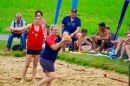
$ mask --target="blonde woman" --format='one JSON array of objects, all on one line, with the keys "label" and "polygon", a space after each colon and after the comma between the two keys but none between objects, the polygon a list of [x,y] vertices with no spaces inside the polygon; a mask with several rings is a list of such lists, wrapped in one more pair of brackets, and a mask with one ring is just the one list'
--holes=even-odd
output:
[{"label": "blonde woman", "polygon": [[35,85],[37,86],[41,86],[42,84],[46,84],[46,86],[51,86],[51,82],[55,79],[55,72],[54,63],[56,59],[58,53],[61,47],[62,43],[66,43],[67,41],[71,41],[69,40],[64,39],[64,36],[63,39],[59,38],[61,37],[57,35],[58,33],[58,26],[54,25],[51,27],[51,35],[48,36],[45,43],[46,45],[44,51],[41,56],[40,61],[40,63],[43,69],[44,74],[45,72],[46,77],[44,78]]}]

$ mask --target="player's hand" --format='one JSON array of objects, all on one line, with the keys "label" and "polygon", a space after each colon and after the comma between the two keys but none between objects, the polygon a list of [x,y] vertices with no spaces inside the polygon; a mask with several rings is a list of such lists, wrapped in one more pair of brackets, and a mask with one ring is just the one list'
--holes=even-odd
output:
[{"label": "player's hand", "polygon": [[125,39],[121,39],[122,42],[125,42]]},{"label": "player's hand", "polygon": [[90,37],[93,39],[94,39],[94,36]]},{"label": "player's hand", "polygon": [[12,32],[12,33],[16,31],[14,30],[9,27],[7,27],[6,30]]},{"label": "player's hand", "polygon": [[69,42],[71,39],[72,38],[68,35],[64,35],[62,38],[62,42]]},{"label": "player's hand", "polygon": [[130,37],[130,34],[127,34],[127,37]]},{"label": "player's hand", "polygon": [[100,37],[98,36],[96,36],[96,39],[100,39]]},{"label": "player's hand", "polygon": [[5,28],[7,31],[11,31],[11,29],[12,28],[9,27]]},{"label": "player's hand", "polygon": [[127,42],[128,38],[124,39],[122,39],[123,42]]},{"label": "player's hand", "polygon": [[97,39],[98,39],[98,36],[95,35],[94,38]]},{"label": "player's hand", "polygon": [[63,42],[66,42],[66,40],[63,36],[61,41]]},{"label": "player's hand", "polygon": [[95,39],[98,37],[95,35],[90,38]]},{"label": "player's hand", "polygon": [[64,43],[69,41],[63,37],[62,36],[62,40],[60,40]]}]

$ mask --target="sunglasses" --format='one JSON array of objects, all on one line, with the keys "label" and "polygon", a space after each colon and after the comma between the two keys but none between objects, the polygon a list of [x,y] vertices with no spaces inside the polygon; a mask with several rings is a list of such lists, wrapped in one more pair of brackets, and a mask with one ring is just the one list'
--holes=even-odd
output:
[{"label": "sunglasses", "polygon": [[35,15],[38,16],[42,16],[40,15]]}]

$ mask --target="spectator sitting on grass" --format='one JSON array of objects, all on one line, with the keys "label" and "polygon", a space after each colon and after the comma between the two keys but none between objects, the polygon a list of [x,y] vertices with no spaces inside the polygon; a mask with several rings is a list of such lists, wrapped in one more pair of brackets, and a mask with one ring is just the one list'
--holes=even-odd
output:
[{"label": "spectator sitting on grass", "polygon": [[50,26],[48,25],[47,24],[45,28],[47,32],[47,37],[50,35],[51,31],[50,30]]},{"label": "spectator sitting on grass", "polygon": [[[127,55],[128,55],[128,59],[124,60],[126,62],[130,62],[130,44],[125,46]],[[130,24],[128,24],[129,28],[129,31],[125,34],[130,34]]]},{"label": "spectator sitting on grass", "polygon": [[126,47],[124,46],[129,45],[130,45],[130,33],[129,35],[128,33],[127,38],[123,39],[120,40],[115,51],[114,55],[111,55],[112,58],[117,58],[117,54],[121,51],[121,54],[119,58],[117,59],[122,59],[124,56],[125,50],[126,52]]},{"label": "spectator sitting on grass", "polygon": [[[92,37],[92,45],[94,50],[93,54],[99,53],[105,48],[109,48],[108,45],[109,43],[110,45],[110,31],[105,28],[105,24],[106,23],[103,22],[99,23],[99,31],[93,36]],[[101,47],[99,48],[97,48],[97,45]]]},{"label": "spectator sitting on grass", "polygon": [[[6,52],[10,51],[12,43],[14,37],[19,37],[17,38],[21,37],[22,45],[23,52],[24,51],[26,51],[26,41],[27,31],[19,31],[21,32],[17,31],[11,31],[13,30],[10,31],[11,33],[9,36],[6,48],[5,52]],[[19,13],[17,13],[16,16],[16,20],[13,20],[10,27],[17,28],[23,27],[27,24],[26,23],[22,18],[22,15]]]},{"label": "spectator sitting on grass", "polygon": [[[89,51],[92,47],[91,40],[87,38],[86,40],[85,36],[89,33],[88,32],[86,29],[82,29],[81,31],[82,35],[82,45],[81,49],[84,51]],[[77,49],[78,41],[76,41],[75,47],[75,51]]]},{"label": "spectator sitting on grass", "polygon": [[[119,41],[115,41],[114,38],[115,38],[115,34],[111,33],[110,34],[110,41],[112,44],[116,44],[120,42]],[[108,29],[110,32],[110,27],[107,26],[106,29]]]},{"label": "spectator sitting on grass", "polygon": [[128,55],[128,59],[124,60],[126,62],[130,62],[130,44],[125,46],[127,55]]}]

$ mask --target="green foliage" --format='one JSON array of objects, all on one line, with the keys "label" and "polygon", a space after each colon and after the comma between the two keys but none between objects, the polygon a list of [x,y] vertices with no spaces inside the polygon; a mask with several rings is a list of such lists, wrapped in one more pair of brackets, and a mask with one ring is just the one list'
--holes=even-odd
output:
[{"label": "green foliage", "polygon": [[0,54],[2,56],[12,56],[13,55],[15,57],[22,57],[26,55],[26,53],[21,51],[13,51],[7,52],[1,51]]},{"label": "green foliage", "polygon": [[13,56],[18,57],[22,57],[26,55],[26,53],[21,51],[15,51],[14,53],[13,51]]},{"label": "green foliage", "polygon": [[[102,21],[106,22],[107,26],[110,26],[111,30],[111,32],[115,33],[119,19],[124,2],[124,0],[111,0],[113,1],[107,0],[96,0],[98,1],[92,0],[79,0],[78,5],[78,16],[81,20],[82,22],[82,28],[87,28],[89,32],[89,36],[94,34],[98,29],[98,25],[97,24]],[[9,32],[4,29],[5,27],[10,26],[11,22],[15,19],[15,14],[19,12],[22,13],[24,20],[26,20],[27,23],[31,23],[33,21],[34,17],[34,13],[37,9],[42,10],[44,14],[43,18],[46,20],[49,25],[52,25],[54,20],[57,1],[58,0],[34,0],[25,0],[27,1],[19,0],[1,0],[0,7],[0,33],[3,34],[9,34]],[[62,3],[60,12],[58,20],[58,24],[59,26],[64,16],[69,15],[72,5],[72,0],[62,0]],[[124,37],[124,33],[128,31],[128,26],[126,25],[130,23],[129,19],[130,17],[129,12],[130,14],[130,5],[129,5],[124,18],[119,35]]]},{"label": "green foliage", "polygon": [[105,70],[109,70],[114,71],[121,74],[125,74],[128,75],[128,70],[129,62],[124,62],[120,60],[115,60],[109,59],[105,57],[101,57],[91,56],[89,54],[89,56],[85,54],[78,54],[74,55],[76,54],[71,54],[67,52],[62,52],[64,53],[59,53],[58,58],[58,59],[67,61],[67,62],[75,64],[80,65],[87,67],[90,67],[101,68]]},{"label": "green foliage", "polygon": [[[0,40],[0,50],[3,51],[5,50],[7,44],[7,40]],[[13,41],[12,44],[12,46],[20,43],[20,41]]]},{"label": "green foliage", "polygon": [[117,72],[121,74],[128,74],[130,72],[128,70],[118,69],[116,69],[115,72]]}]

